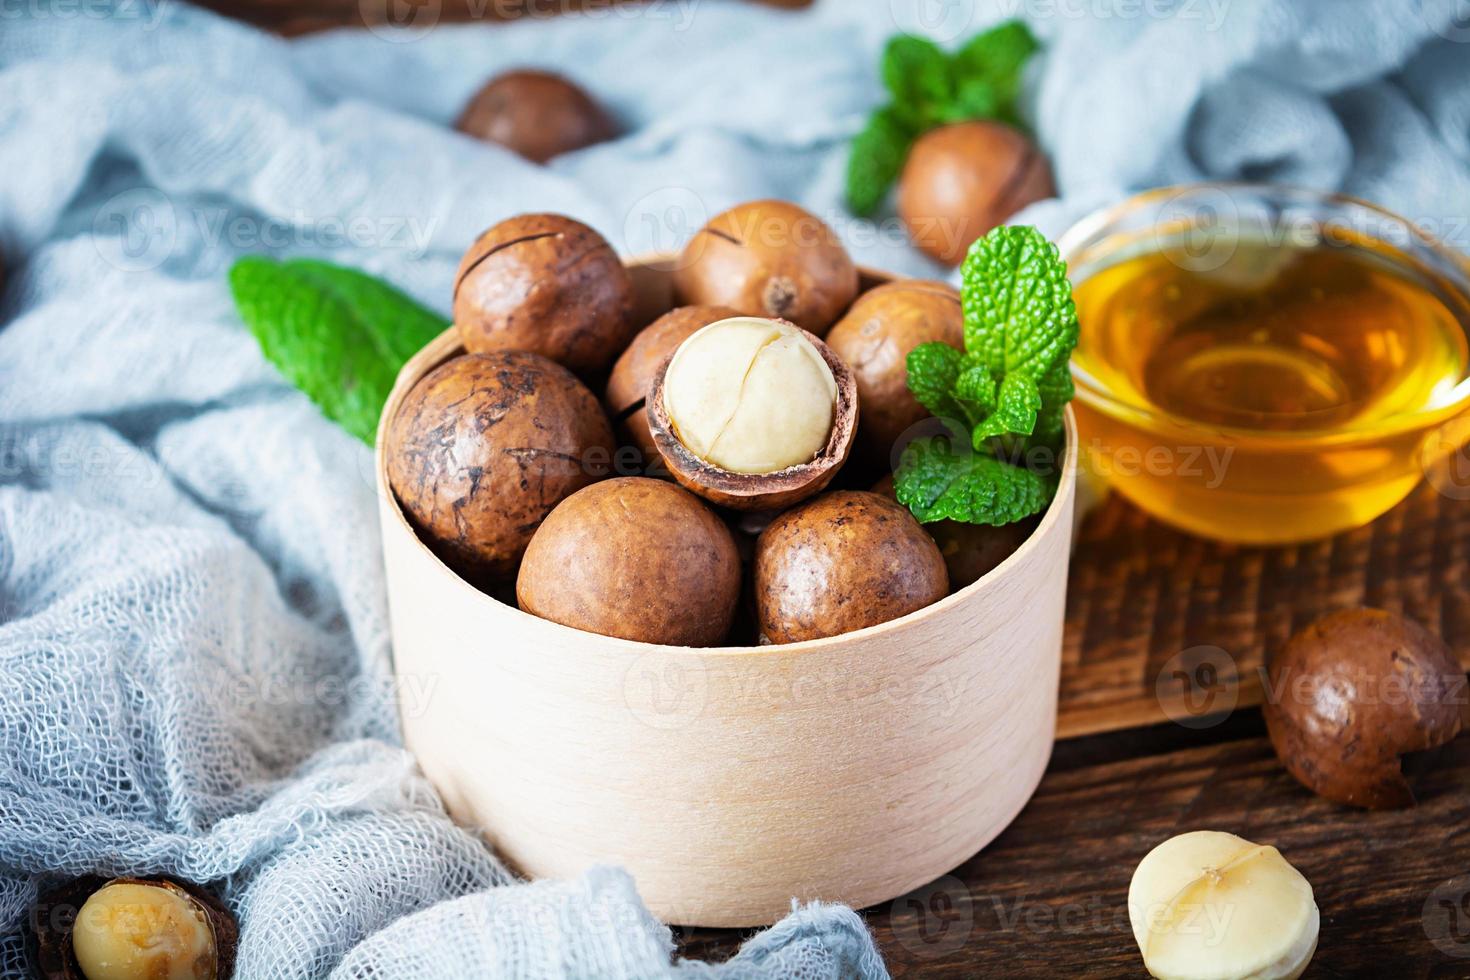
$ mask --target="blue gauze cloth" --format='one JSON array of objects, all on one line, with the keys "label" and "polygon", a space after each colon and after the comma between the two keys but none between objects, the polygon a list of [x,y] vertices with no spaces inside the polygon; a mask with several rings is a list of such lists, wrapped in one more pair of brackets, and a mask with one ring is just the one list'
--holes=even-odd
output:
[{"label": "blue gauze cloth", "polygon": [[[859,916],[830,904],[802,907],[721,966],[672,961],[672,934],[645,911],[624,871],[598,867],[576,881],[517,883],[472,834],[454,826],[400,744],[392,678],[370,451],[325,420],[265,362],[232,308],[224,273],[240,253],[313,254],[373,271],[444,311],[458,257],[479,230],[518,211],[560,210],[595,224],[626,254],[676,248],[709,214],[764,195],[797,200],[832,221],[861,262],[901,274],[946,275],[909,248],[894,220],[852,221],[839,207],[847,141],[882,97],[874,69],[884,39],[902,27],[954,40],[999,19],[1017,4],[827,2],[797,15],[749,5],[661,1],[639,11],[499,26],[431,26],[434,2],[406,30],[344,31],[287,41],[168,0],[133,0],[100,17],[96,5],[35,2],[0,17],[0,244],[12,269],[0,308],[0,973],[20,970],[22,924],[41,877],[167,873],[216,885],[242,919],[239,977],[885,977],[885,969]],[[1024,4],[1049,49],[1030,69],[1028,109],[1063,193],[1021,215],[1054,235],[1084,211],[1146,186],[1198,178],[1253,177],[1349,191],[1403,212],[1465,248],[1470,191],[1470,23],[1456,20],[1455,0],[1181,0],[1177,3]],[[539,168],[447,128],[464,101],[491,74],[522,64],[553,66],[585,82],[622,117],[627,135]]]}]

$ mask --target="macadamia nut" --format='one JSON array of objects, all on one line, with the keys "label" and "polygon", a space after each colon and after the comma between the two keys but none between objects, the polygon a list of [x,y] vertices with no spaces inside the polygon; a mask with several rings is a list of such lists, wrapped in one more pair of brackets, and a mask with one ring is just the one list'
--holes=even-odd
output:
[{"label": "macadamia nut", "polygon": [[79,911],[72,937],[73,952],[86,980],[205,980],[216,976],[215,936],[206,911],[181,889],[162,884],[116,882],[100,888],[90,896]]},{"label": "macadamia nut", "polygon": [[732,472],[752,474],[771,473],[812,460],[826,444],[832,429],[837,388],[833,373],[815,346],[792,323],[751,316],[720,320],[696,332],[677,349],[666,372],[663,391],[664,405],[679,440],[699,458]]}]

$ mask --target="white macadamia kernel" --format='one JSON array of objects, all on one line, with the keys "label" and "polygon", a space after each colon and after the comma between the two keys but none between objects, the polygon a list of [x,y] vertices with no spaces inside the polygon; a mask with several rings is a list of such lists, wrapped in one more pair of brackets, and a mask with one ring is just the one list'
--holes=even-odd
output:
[{"label": "white macadamia kernel", "polygon": [[1161,980],[1293,980],[1302,974],[1316,949],[1320,920],[1310,884],[1274,847],[1258,845],[1229,833],[1198,830],[1166,840],[1147,854],[1136,869],[1130,885],[1128,903],[1130,922],[1149,974]]},{"label": "white macadamia kernel", "polygon": [[215,934],[204,909],[185,893],[169,886],[115,881],[100,888],[90,896],[79,911],[72,935],[72,948],[78,964],[87,980],[212,980],[216,974]]},{"label": "white macadamia kernel", "polygon": [[709,324],[689,337],[677,348],[664,377],[663,404],[678,439],[696,456],[722,469],[743,474],[766,474],[811,461],[826,445],[833,426],[837,387],[831,368],[817,349],[798,328],[784,321],[753,317],[735,317]]}]

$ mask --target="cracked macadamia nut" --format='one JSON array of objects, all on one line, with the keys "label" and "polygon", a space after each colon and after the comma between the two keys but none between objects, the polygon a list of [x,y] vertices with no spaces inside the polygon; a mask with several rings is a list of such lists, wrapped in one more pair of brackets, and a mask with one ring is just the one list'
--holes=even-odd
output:
[{"label": "cracked macadamia nut", "polygon": [[762,643],[789,643],[842,634],[892,620],[922,608],[949,594],[946,567],[935,543],[905,507],[877,494],[859,491],[835,491],[818,497],[778,516],[757,540],[754,576],[757,613]]},{"label": "cracked macadamia nut", "polygon": [[665,410],[679,440],[699,458],[731,472],[750,474],[770,473],[813,460],[826,444],[832,429],[837,390],[833,373],[818,350],[797,327],[782,321],[753,317],[739,317],[718,321],[702,328],[679,345],[665,373],[663,392]]},{"label": "cracked macadamia nut", "polygon": [[533,538],[521,565],[516,591],[520,608],[541,618],[586,631],[631,640],[678,646],[710,646],[720,644],[729,632],[740,596],[741,564],[732,535],[725,523],[698,499],[674,484],[641,476],[609,479],[573,494],[552,511]]},{"label": "cracked macadamia nut", "polygon": [[388,426],[384,449],[389,482],[406,512],[444,559],[461,570],[493,578],[509,576],[542,519],[567,496],[596,480],[597,456],[611,454],[611,428],[595,396],[566,369],[539,355],[520,350],[457,356],[426,375],[408,392]]},{"label": "cracked macadamia nut", "polygon": [[207,910],[182,889],[168,884],[121,881],[108,884],[94,892],[81,907],[72,932],[72,949],[85,980],[207,980],[216,976],[217,957],[214,930]]},{"label": "cracked macadamia nut", "polygon": [[504,73],[491,80],[468,103],[456,124],[456,129],[480,139],[501,145],[536,163],[543,163],[557,156],[614,138],[618,132],[614,121],[585,90],[560,75],[539,70],[517,70]]},{"label": "cracked macadamia nut", "polygon": [[641,450],[645,459],[657,459],[658,453],[649,430],[645,403],[652,380],[661,364],[680,344],[702,328],[712,323],[740,315],[734,309],[717,306],[689,306],[671,310],[640,331],[614,365],[608,380],[605,401],[609,414],[622,425],[630,441]]},{"label": "cracked macadamia nut", "polygon": [[1271,740],[1283,765],[1305,786],[1329,800],[1372,809],[1409,807],[1416,801],[1402,768],[1403,756],[1447,744],[1469,725],[1465,672],[1443,641],[1415,622],[1379,609],[1354,609],[1326,615],[1293,636],[1269,665],[1267,695],[1263,710]]},{"label": "cracked macadamia nut", "polygon": [[1042,153],[1019,131],[996,121],[971,121],[939,127],[922,135],[911,149],[900,178],[897,209],[916,247],[942,262],[955,266],[963,259],[973,242],[1026,206],[1056,194],[1049,165]]},{"label": "cracked macadamia nut", "polygon": [[585,378],[604,371],[627,345],[637,327],[632,318],[634,296],[631,278],[611,246],[594,229],[567,217],[551,214],[526,214],[503,221],[482,234],[461,260],[454,291],[453,316],[464,347],[474,354],[508,349],[530,351],[554,360]]},{"label": "cracked macadamia nut", "polygon": [[829,346],[850,366],[856,378],[863,417],[858,433],[859,446],[866,460],[889,462],[901,435],[930,414],[914,397],[907,387],[907,357],[914,348],[927,342],[943,342],[959,349],[964,349],[963,318],[958,290],[944,283],[912,280],[888,283],[862,294],[825,338]]},{"label": "cracked macadamia nut", "polygon": [[686,304],[729,306],[746,315],[785,319],[821,337],[858,294],[859,273],[833,231],[816,216],[786,201],[763,200],[740,205],[716,216],[694,235],[681,254],[674,276],[676,292]]}]

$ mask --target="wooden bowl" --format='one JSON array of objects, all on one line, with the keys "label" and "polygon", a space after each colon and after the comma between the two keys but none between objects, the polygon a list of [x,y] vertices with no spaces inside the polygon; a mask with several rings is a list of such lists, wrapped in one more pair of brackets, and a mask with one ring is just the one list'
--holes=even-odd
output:
[{"label": "wooden bowl", "polygon": [[[870,906],[909,892],[958,866],[998,835],[1022,809],[1040,780],[1053,744],[1078,442],[1070,413],[1060,491],[1027,542],[988,576],[937,603],[895,621],[836,637],[779,646],[699,649],[659,646],[590,634],[533,617],[472,587],[443,564],[415,535],[389,488],[381,452],[376,467],[393,641],[404,738],[455,818],[478,831],[515,868],[534,877],[570,877],[600,863],[628,868],[650,910],[667,922],[718,927],[766,925],[790,911],[792,898]],[[662,259],[630,262],[644,323],[673,306],[669,268]],[[386,421],[418,378],[462,350],[451,328],[406,364],[383,411]],[[885,278],[867,272],[865,289]]]}]

